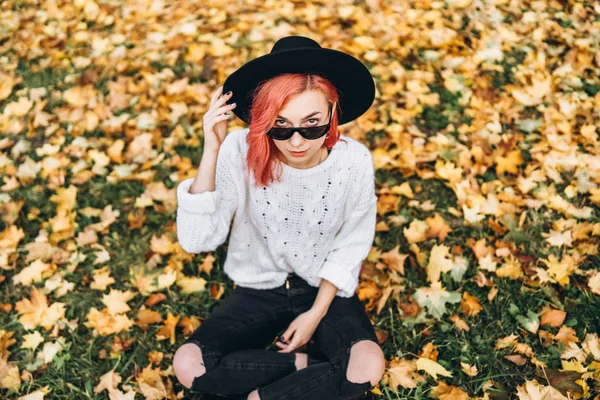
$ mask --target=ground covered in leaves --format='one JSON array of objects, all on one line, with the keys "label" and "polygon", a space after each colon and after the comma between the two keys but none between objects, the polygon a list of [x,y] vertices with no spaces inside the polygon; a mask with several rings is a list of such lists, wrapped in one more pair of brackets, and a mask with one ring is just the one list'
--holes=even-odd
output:
[{"label": "ground covered in leaves", "polygon": [[[379,215],[375,243],[361,273],[359,294],[371,316],[388,360],[386,374],[373,391],[381,398],[498,399],[598,398],[600,374],[600,256],[598,252],[600,233],[600,6],[596,1],[456,0],[278,1],[136,0],[4,0],[0,6],[0,397],[27,399],[172,399],[184,397],[170,367],[174,351],[233,287],[222,271],[227,244],[209,254],[187,255],[176,242],[176,183],[195,174],[202,150],[202,117],[216,88],[242,63],[270,51],[274,41],[290,33],[313,37],[323,46],[354,54],[370,67],[378,89],[375,105],[357,121],[342,127],[342,132],[367,144],[375,156]],[[236,119],[230,129],[244,126]]]}]

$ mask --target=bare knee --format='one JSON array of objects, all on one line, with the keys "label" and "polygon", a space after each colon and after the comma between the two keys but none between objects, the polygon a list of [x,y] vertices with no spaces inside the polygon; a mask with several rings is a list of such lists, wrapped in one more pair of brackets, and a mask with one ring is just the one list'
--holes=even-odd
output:
[{"label": "bare knee", "polygon": [[191,388],[194,378],[203,375],[206,371],[201,349],[195,344],[191,343],[187,343],[179,347],[174,356],[173,363],[173,369],[176,376],[180,383],[187,388]]},{"label": "bare knee", "polygon": [[350,353],[350,358],[347,371],[347,380],[354,383],[362,383],[370,381],[374,387],[381,379],[385,371],[386,361],[382,350],[378,344],[370,340],[362,340],[352,345]]},{"label": "bare knee", "polygon": [[253,391],[248,395],[247,400],[260,400],[259,394],[258,393],[258,389],[257,389]]}]

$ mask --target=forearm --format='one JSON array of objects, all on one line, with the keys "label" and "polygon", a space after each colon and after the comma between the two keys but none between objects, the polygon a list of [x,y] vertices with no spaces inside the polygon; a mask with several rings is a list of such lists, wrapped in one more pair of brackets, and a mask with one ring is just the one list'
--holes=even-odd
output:
[{"label": "forearm", "polygon": [[314,302],[311,309],[322,318],[324,317],[331,303],[335,297],[338,290],[338,288],[326,279],[322,279],[320,284],[318,293]]},{"label": "forearm", "polygon": [[218,150],[205,150],[203,153],[197,174],[189,190],[189,193],[194,194],[201,193],[207,191],[214,191],[215,189],[216,172],[218,155]]}]

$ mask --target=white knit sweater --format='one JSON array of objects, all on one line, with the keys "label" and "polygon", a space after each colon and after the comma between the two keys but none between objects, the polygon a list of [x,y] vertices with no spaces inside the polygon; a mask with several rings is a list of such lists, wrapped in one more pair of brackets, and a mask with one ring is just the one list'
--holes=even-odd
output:
[{"label": "white knit sweater", "polygon": [[246,138],[249,128],[231,131],[221,145],[217,160],[215,190],[196,194],[188,193],[194,178],[183,180],[177,187],[178,207],[176,221],[178,239],[185,252],[196,253],[212,251],[226,241],[233,220],[224,270],[236,285],[258,289],[268,289],[283,285],[289,272],[294,272],[313,286],[319,287],[321,279],[327,279],[339,289],[336,295],[350,298],[355,292],[362,263],[369,253],[375,234],[377,197],[375,193],[373,160],[371,152],[364,144],[343,134],[323,163],[309,169],[296,169],[282,162],[283,174],[280,182],[274,182],[265,187],[254,187],[253,174],[250,179],[247,174],[246,156],[248,149]]}]

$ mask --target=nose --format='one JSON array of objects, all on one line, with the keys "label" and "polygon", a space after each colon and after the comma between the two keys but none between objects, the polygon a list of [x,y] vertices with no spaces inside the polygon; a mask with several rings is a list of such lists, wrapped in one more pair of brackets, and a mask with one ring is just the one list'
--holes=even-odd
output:
[{"label": "nose", "polygon": [[294,144],[297,146],[302,144],[305,139],[302,136],[298,131],[295,131],[291,137],[290,138],[290,143]]}]

